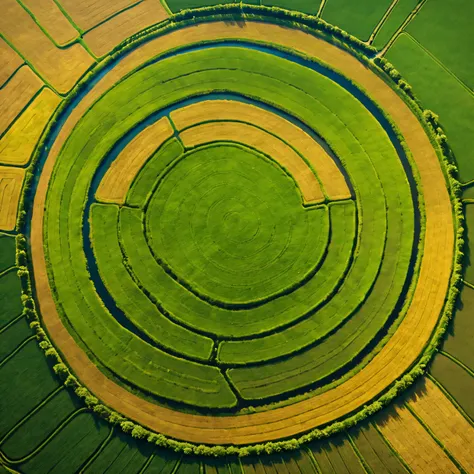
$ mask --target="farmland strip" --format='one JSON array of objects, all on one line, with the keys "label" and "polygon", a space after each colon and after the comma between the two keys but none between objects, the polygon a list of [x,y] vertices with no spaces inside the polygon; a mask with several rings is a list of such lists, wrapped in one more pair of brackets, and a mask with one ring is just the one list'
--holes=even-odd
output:
[{"label": "farmland strip", "polygon": [[[325,193],[330,200],[349,199],[351,195],[344,177],[334,162],[321,145],[317,142],[303,130],[280,116],[252,105],[236,101],[213,100],[185,107],[172,112],[171,117],[179,131],[194,125],[209,121],[218,121],[225,120],[245,122],[270,131],[302,154],[312,167],[320,181]],[[298,177],[297,169],[290,171],[293,176]]]},{"label": "farmland strip", "polygon": [[0,229],[12,231],[15,228],[17,212],[21,191],[25,174],[25,170],[20,168],[15,168],[0,166]]},{"label": "farmland strip", "polygon": [[148,127],[126,146],[108,169],[100,184],[95,197],[100,201],[108,203],[124,204],[129,189],[133,181],[152,153],[164,143],[164,142],[173,135],[173,130],[168,119],[164,117]]},{"label": "farmland strip", "polygon": [[28,163],[43,131],[46,125],[60,102],[60,98],[48,88],[44,88],[20,116],[0,140],[0,163],[17,166],[22,166]]},{"label": "farmland strip", "polygon": [[54,1],[55,0],[20,0],[20,2],[34,17],[51,36],[56,43],[60,45],[63,45],[72,41],[78,37],[78,33],[63,14]]},{"label": "farmland strip", "polygon": [[301,157],[291,148],[282,141],[258,128],[253,127],[247,124],[238,122],[211,122],[190,128],[180,133],[181,138],[186,147],[193,147],[215,141],[240,141],[244,137],[245,144],[275,159],[283,168],[287,169],[298,185],[306,204],[315,204],[324,201],[324,196],[317,178]]},{"label": "farmland strip", "polygon": [[[71,338],[64,344],[64,332],[55,325],[56,341],[67,355],[76,355],[68,358],[81,379],[108,403],[137,420],[160,431],[198,442],[223,442],[248,443],[291,435],[331,421],[348,413],[369,401],[410,367],[430,337],[442,309],[451,271],[454,238],[450,201],[437,157],[422,127],[405,104],[390,88],[347,53],[304,33],[275,26],[247,22],[245,29],[217,23],[191,27],[186,34],[168,35],[169,42],[159,39],[150,49],[156,52],[172,43],[188,42],[193,39],[241,37],[275,40],[313,55],[317,50],[317,56],[344,71],[357,82],[370,91],[372,96],[390,113],[404,134],[418,167],[426,204],[426,240],[422,265],[414,301],[404,321],[392,339],[372,362],[348,382],[327,393],[293,405],[265,413],[213,420],[212,434],[204,429],[208,418],[178,414],[148,403],[122,390],[111,382],[83,357]],[[44,198],[45,184],[49,178],[49,172],[42,174],[42,190],[36,203],[36,240],[41,235],[42,205],[37,205]],[[250,424],[259,425],[252,437],[245,433],[239,439],[237,427]],[[48,328],[55,319],[54,303],[49,295],[42,303],[42,308],[49,302]],[[43,259],[41,244],[35,251],[36,259]],[[42,289],[49,291],[47,280],[43,280]],[[44,264],[35,266],[35,278]],[[306,422],[298,414],[305,413],[310,415]],[[219,431],[217,423],[224,423],[225,431]],[[231,436],[229,429],[233,424],[237,431]],[[272,424],[278,419],[282,421],[280,428]],[[101,383],[92,382],[91,375]],[[427,292],[421,292],[421,287],[426,287]],[[46,277],[44,272],[38,283]],[[318,406],[325,408],[316,412]]]},{"label": "farmland strip", "polygon": [[133,323],[139,327],[160,346],[164,346],[166,350],[204,361],[210,358],[213,345],[213,340],[196,334],[174,323],[161,313],[134,282],[124,266],[121,248],[119,243],[117,226],[119,209],[115,206],[102,206],[95,205],[92,210],[92,218],[93,245],[102,278],[117,305]]},{"label": "farmland strip", "polygon": [[88,30],[112,15],[136,2],[136,0],[114,0],[114,2],[110,2],[109,0],[82,0],[80,3],[75,0],[60,0],[61,6],[66,10],[78,27],[84,31]]},{"label": "farmland strip", "polygon": [[92,66],[93,60],[83,47],[79,44],[75,44],[66,49],[57,49],[28,14],[16,0],[4,0],[2,4],[2,14],[0,18],[0,28],[5,36],[45,80],[61,93],[67,93],[84,73]]},{"label": "farmland strip", "polygon": [[36,76],[28,66],[22,66],[15,74],[5,87],[0,90],[0,106],[2,113],[0,120],[0,136],[3,136],[5,132],[12,124],[15,120],[28,105],[39,91],[43,85],[42,81]]},{"label": "farmland strip", "polygon": [[407,408],[401,407],[396,407],[385,421],[378,425],[380,430],[390,443],[413,470],[418,473],[437,473],[441,474],[454,473],[459,471],[442,450],[420,424]]},{"label": "farmland strip", "polygon": [[130,36],[152,25],[160,22],[168,18],[168,14],[159,2],[151,0],[145,0],[130,9],[126,10],[84,35],[84,39],[90,48],[96,56],[100,57],[108,53],[121,42]]}]

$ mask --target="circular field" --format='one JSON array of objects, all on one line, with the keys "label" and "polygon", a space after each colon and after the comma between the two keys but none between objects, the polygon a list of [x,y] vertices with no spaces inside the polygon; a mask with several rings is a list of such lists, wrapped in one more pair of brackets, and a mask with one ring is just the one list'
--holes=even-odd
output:
[{"label": "circular field", "polygon": [[82,383],[105,404],[144,426],[174,438],[197,443],[241,445],[290,438],[353,414],[378,397],[413,366],[429,342],[444,307],[452,271],[455,236],[450,197],[439,159],[423,125],[397,92],[374,71],[350,53],[305,32],[257,22],[247,22],[245,28],[217,21],[179,29],[145,42],[107,66],[84,87],[65,110],[51,139],[36,194],[32,225],[32,249],[37,297],[44,321],[52,339]]}]

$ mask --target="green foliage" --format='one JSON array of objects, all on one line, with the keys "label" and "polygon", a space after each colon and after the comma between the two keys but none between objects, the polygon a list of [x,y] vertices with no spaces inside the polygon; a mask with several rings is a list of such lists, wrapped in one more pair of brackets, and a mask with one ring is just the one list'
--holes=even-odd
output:
[{"label": "green foliage", "polygon": [[[301,443],[306,443],[315,439],[319,439],[352,426],[390,402],[399,392],[412,383],[414,379],[423,373],[429,360],[446,329],[458,292],[457,288],[461,277],[461,268],[459,263],[454,268],[452,280],[452,288],[446,305],[445,312],[432,342],[418,364],[414,368],[373,404],[354,415],[323,429],[317,429],[299,438],[293,440],[239,448],[231,447],[209,447],[208,450],[203,447],[168,439],[161,435],[152,434],[134,424],[132,431],[136,429],[140,438],[146,436],[148,440],[159,446],[166,446],[179,452],[203,454],[213,456],[236,454],[243,456],[266,452],[268,453],[298,448]],[[122,423],[127,422],[122,417],[99,404],[97,400],[70,375],[66,366],[62,364],[58,355],[58,362],[55,369],[63,378],[67,385],[75,387],[76,394],[85,400],[86,404],[93,406],[95,411],[108,419],[113,423]],[[462,254],[461,250],[462,240],[462,207],[453,195],[454,204],[458,229],[457,236],[457,263],[461,260]],[[30,324],[37,334],[42,349],[48,351],[50,347],[46,333],[42,330],[39,322],[35,320]],[[451,166],[447,172],[447,178],[452,189],[457,189],[456,168]],[[30,297],[22,298],[23,303],[31,318],[35,318],[34,302]],[[438,132],[438,139],[441,143],[445,152],[449,149],[446,140],[442,137],[442,133]],[[427,122],[426,126],[434,142],[435,131]],[[25,287],[25,293],[30,294],[31,289],[29,285]],[[44,450],[47,454],[41,457],[43,461],[48,459],[48,450]],[[15,404],[7,399],[8,407]],[[80,89],[81,85],[75,89],[75,94]],[[421,111],[417,109],[417,113],[421,118]],[[1,368],[3,372],[8,364]],[[446,162],[451,158],[445,156]],[[23,200],[22,207],[27,206]],[[131,427],[127,423],[126,430]],[[414,101],[411,106],[416,108]],[[402,79],[395,75],[398,81]],[[131,45],[133,40],[126,43]],[[25,347],[36,347],[28,345]],[[0,424],[5,421],[1,419]]]}]

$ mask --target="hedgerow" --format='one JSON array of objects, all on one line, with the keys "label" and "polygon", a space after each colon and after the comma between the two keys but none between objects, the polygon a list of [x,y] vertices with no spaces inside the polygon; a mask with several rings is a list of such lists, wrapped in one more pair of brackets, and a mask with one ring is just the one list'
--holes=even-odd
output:
[{"label": "hedgerow", "polygon": [[[410,106],[426,129],[431,140],[440,158],[451,195],[456,228],[456,238],[455,261],[452,272],[450,288],[442,315],[432,338],[426,349],[413,368],[393,384],[385,393],[356,413],[342,420],[290,440],[241,447],[227,446],[209,446],[180,442],[152,432],[129,420],[105,406],[76,379],[53,346],[48,336],[41,326],[34,302],[29,270],[30,263],[25,261],[27,242],[24,234],[26,221],[30,208],[30,191],[34,174],[29,173],[20,207],[17,227],[20,232],[17,237],[17,261],[21,263],[19,271],[22,288],[23,314],[31,321],[30,326],[35,332],[41,348],[52,362],[54,372],[65,385],[73,389],[78,397],[98,415],[138,438],[145,439],[154,444],[172,449],[178,452],[211,456],[237,455],[243,456],[297,449],[303,444],[316,439],[320,439],[350,428],[357,423],[383,408],[425,372],[431,358],[436,351],[449,323],[460,288],[463,253],[463,214],[460,199],[461,188],[457,179],[457,170],[453,162],[448,143],[442,130],[438,125],[436,118],[422,110],[411,90],[399,75],[390,70],[390,76],[386,76],[386,67],[377,69],[374,63],[370,63],[374,70],[382,76],[389,77],[395,81],[401,95]],[[75,87],[68,100],[72,100],[86,85],[89,78],[141,41],[155,36],[155,32],[165,32],[180,26],[190,19],[194,22],[208,20],[207,14],[221,15],[242,12],[250,19],[252,15],[268,15],[268,8],[247,6],[236,8],[234,4],[225,8],[221,7],[205,9],[194,17],[187,11],[172,17],[173,25],[169,25],[161,30],[151,29],[124,42],[124,51],[117,50]],[[325,22],[296,15],[303,24],[316,28],[325,33],[329,32],[339,39],[350,42],[352,47],[369,53],[373,51],[362,46],[359,41],[330,28]],[[45,144],[53,130],[55,122],[51,121],[35,151],[33,163],[35,168]],[[65,101],[59,108],[55,116],[56,120],[68,105],[70,101]],[[287,21],[292,15],[277,11],[276,15]]]}]

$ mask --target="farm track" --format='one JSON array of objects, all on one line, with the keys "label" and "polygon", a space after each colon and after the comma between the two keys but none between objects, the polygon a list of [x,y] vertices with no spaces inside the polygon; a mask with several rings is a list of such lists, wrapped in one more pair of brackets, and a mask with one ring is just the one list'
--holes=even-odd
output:
[{"label": "farm track", "polygon": [[[36,287],[42,315],[47,328],[53,339],[80,380],[108,405],[150,428],[177,438],[196,442],[245,444],[292,436],[344,416],[375,397],[412,364],[429,339],[442,310],[451,272],[454,238],[450,199],[437,156],[420,124],[407,106],[392,89],[349,54],[302,32],[276,26],[248,22],[244,28],[216,23],[187,28],[150,42],[122,60],[118,66],[95,86],[94,90],[81,102],[68,119],[53,147],[43,170],[36,196],[32,225],[32,248]],[[262,413],[225,418],[208,417],[179,413],[150,404],[119,387],[104,376],[76,344],[60,321],[49,287],[43,248],[42,235],[45,194],[56,156],[63,141],[92,100],[109,87],[131,66],[138,65],[146,58],[173,47],[200,40],[230,38],[236,38],[270,42],[277,37],[282,45],[321,59],[357,82],[390,114],[402,132],[418,167],[426,205],[426,237],[424,257],[413,302],[403,322],[391,340],[373,360],[353,378],[329,392],[289,406]]]}]

